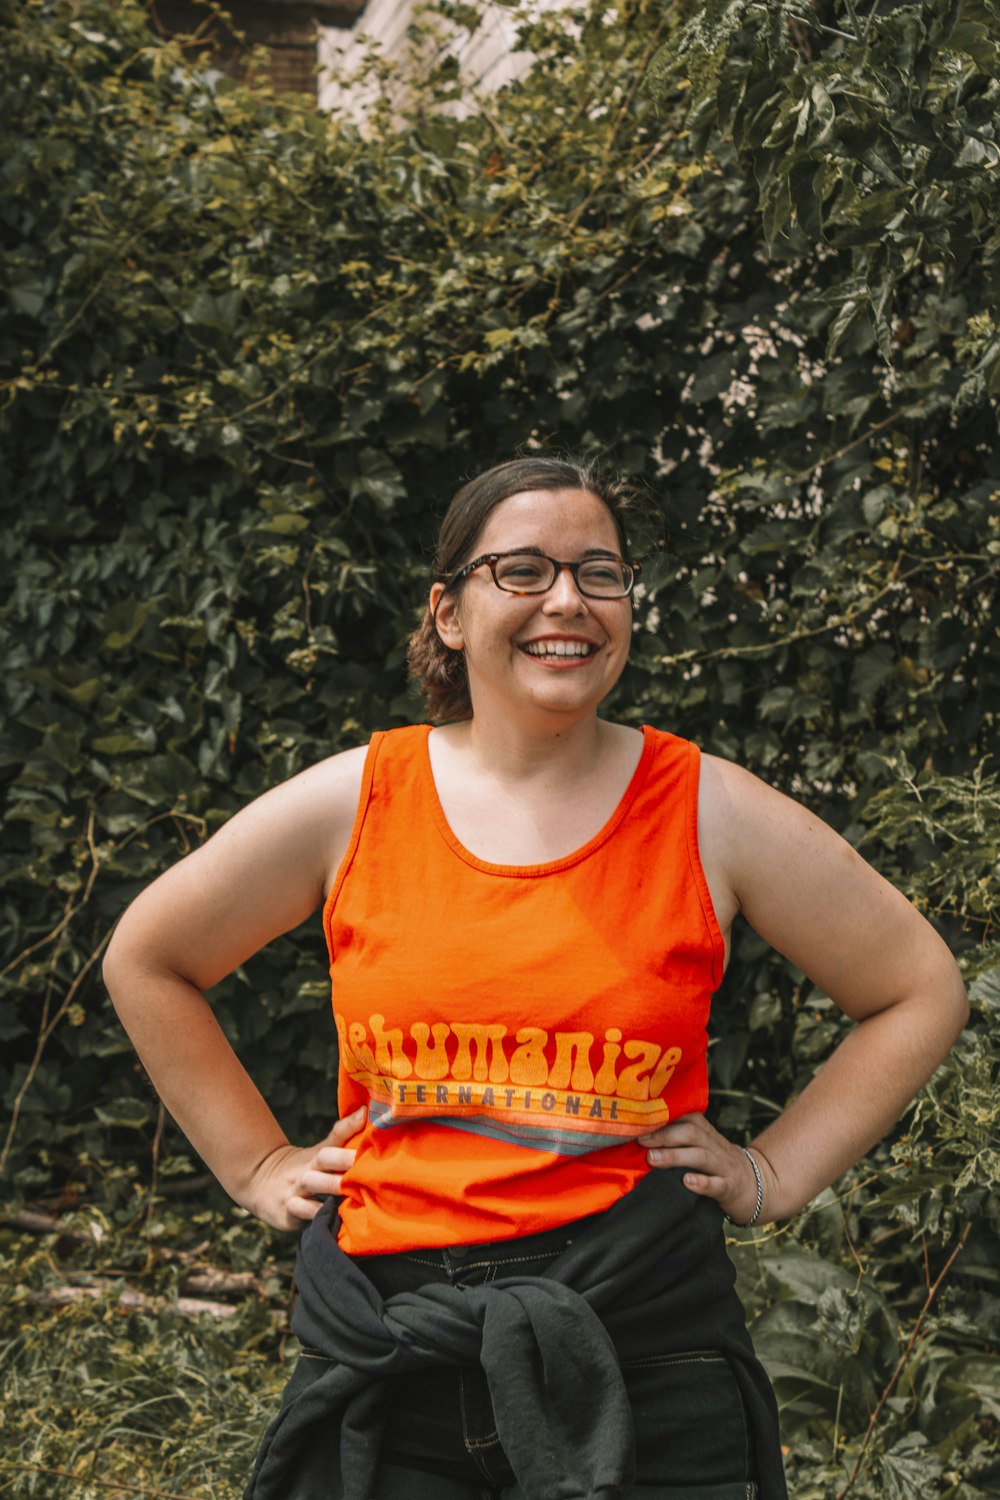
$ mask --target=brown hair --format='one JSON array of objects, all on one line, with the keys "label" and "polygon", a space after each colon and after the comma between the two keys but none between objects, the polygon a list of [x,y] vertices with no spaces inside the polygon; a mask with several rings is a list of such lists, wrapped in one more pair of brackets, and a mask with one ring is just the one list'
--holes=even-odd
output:
[{"label": "brown hair", "polygon": [[[575,489],[591,493],[605,505],[614,523],[623,557],[629,556],[624,515],[632,495],[628,483],[592,462],[550,457],[520,457],[494,466],[464,485],[452,499],[441,525],[434,562],[434,580],[446,581],[471,555],[474,545],[490,513],[504,500],[525,491]],[[428,607],[408,643],[409,675],[419,682],[428,700],[428,717],[437,722],[470,719],[473,713],[463,652],[444,645]]]}]

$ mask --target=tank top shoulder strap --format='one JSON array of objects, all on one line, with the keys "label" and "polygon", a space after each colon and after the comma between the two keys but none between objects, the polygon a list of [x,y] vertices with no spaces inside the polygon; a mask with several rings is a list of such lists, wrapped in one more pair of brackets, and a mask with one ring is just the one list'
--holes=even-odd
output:
[{"label": "tank top shoulder strap", "polygon": [[724,946],[700,853],[698,831],[698,815],[701,751],[696,744],[665,731],[649,730],[644,731],[654,739],[654,754],[637,803],[634,826],[637,831],[656,827],[658,840],[686,851],[691,880],[715,951],[716,984],[721,983],[724,959]]},{"label": "tank top shoulder strap", "polygon": [[643,732],[650,752],[646,771],[638,794],[639,812],[656,811],[661,828],[673,827],[679,833],[690,826],[693,815],[696,827],[698,781],[700,753],[696,744],[671,733],[645,726]]},{"label": "tank top shoulder strap", "polygon": [[385,834],[397,819],[403,819],[397,831],[401,836],[405,829],[419,823],[424,810],[420,805],[422,801],[428,803],[427,812],[433,811],[424,768],[430,725],[414,725],[387,731],[377,731],[372,734],[365,760],[357,809],[349,843],[323,907],[323,923],[329,940],[331,915],[342,887],[357,854],[367,822],[374,810],[379,821],[380,834]]}]

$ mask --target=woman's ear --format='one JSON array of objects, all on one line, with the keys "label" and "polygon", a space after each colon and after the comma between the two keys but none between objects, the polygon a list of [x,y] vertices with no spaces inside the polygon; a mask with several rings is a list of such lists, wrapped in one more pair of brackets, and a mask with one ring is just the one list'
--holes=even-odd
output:
[{"label": "woman's ear", "polygon": [[429,601],[429,606],[432,620],[440,638],[446,646],[453,650],[463,650],[465,644],[458,613],[458,594],[454,591],[447,591],[443,583],[437,582],[432,585]]}]

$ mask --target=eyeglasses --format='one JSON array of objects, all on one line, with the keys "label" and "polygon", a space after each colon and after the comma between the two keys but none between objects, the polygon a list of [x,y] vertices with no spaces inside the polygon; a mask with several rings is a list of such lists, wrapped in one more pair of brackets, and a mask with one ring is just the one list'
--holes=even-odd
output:
[{"label": "eyeglasses", "polygon": [[613,557],[594,557],[575,562],[558,560],[539,553],[504,552],[485,554],[463,566],[446,581],[445,589],[451,589],[480,567],[488,566],[497,587],[506,592],[521,595],[545,593],[553,586],[560,571],[569,570],[578,590],[585,597],[613,599],[630,595],[642,566],[639,562],[627,563]]}]

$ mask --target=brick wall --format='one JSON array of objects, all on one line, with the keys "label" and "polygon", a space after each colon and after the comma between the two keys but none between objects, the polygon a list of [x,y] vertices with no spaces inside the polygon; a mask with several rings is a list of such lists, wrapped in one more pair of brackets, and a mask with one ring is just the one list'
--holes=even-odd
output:
[{"label": "brick wall", "polygon": [[317,38],[320,26],[327,32],[350,28],[364,8],[365,0],[223,0],[232,17],[232,26],[227,26],[196,0],[152,0],[151,13],[156,27],[170,34],[193,37],[192,46],[209,54],[216,65],[237,76],[245,76],[247,48],[263,46],[267,51],[269,81],[279,91],[317,92]]}]

